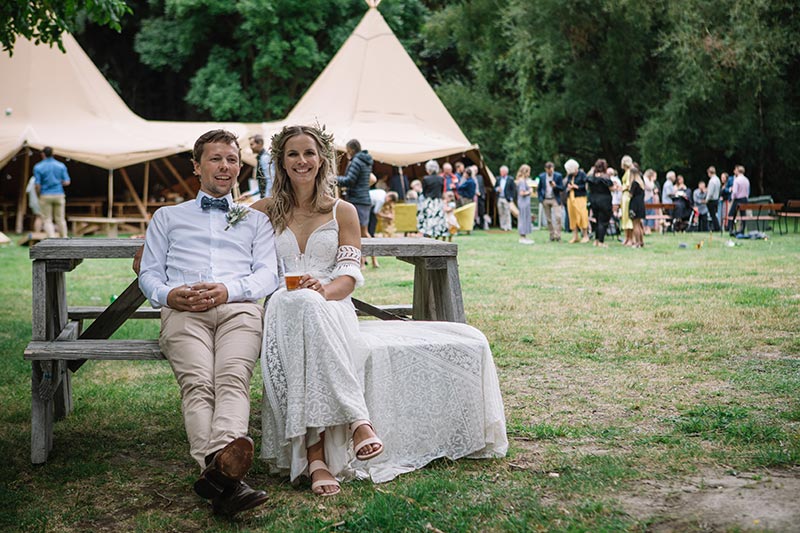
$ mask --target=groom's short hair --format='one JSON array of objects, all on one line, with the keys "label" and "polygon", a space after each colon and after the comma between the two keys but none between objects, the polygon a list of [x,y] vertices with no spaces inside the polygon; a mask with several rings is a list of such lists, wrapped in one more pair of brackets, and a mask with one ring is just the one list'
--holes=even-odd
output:
[{"label": "groom's short hair", "polygon": [[241,159],[241,149],[238,142],[237,136],[233,133],[229,131],[221,129],[217,129],[215,130],[210,130],[199,137],[195,143],[192,153],[194,161],[199,163],[204,149],[205,144],[221,142],[227,144],[234,144],[239,152],[239,156]]}]

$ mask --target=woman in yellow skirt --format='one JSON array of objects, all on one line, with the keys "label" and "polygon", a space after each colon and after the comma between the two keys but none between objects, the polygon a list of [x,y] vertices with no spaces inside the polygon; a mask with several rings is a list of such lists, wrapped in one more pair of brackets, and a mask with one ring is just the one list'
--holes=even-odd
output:
[{"label": "woman in yellow skirt", "polygon": [[625,155],[621,161],[621,167],[624,173],[621,181],[623,190],[620,209],[621,213],[621,229],[624,230],[624,237],[623,246],[634,246],[633,233],[633,222],[630,217],[630,202],[631,198],[630,191],[631,180],[630,175],[630,170],[633,165],[632,157]]},{"label": "woman in yellow skirt", "polygon": [[[584,243],[589,242],[589,227],[587,203],[587,177],[583,170],[580,169],[577,161],[570,159],[564,165],[567,175],[565,178],[566,182],[566,190],[568,193],[567,206],[570,228],[573,232],[573,237],[569,242],[570,244],[579,242]],[[578,235],[580,231],[581,234],[580,241]]]}]

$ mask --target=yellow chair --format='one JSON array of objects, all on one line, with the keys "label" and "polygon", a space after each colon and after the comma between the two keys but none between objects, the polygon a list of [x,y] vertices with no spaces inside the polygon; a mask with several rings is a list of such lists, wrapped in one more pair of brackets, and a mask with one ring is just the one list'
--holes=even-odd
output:
[{"label": "yellow chair", "polygon": [[470,235],[474,227],[474,222],[476,206],[475,202],[471,202],[460,207],[455,210],[455,215],[460,227],[459,232],[465,232]]},{"label": "yellow chair", "polygon": [[417,225],[417,205],[414,201],[409,203],[395,203],[395,230],[397,234],[414,233],[418,232]]}]

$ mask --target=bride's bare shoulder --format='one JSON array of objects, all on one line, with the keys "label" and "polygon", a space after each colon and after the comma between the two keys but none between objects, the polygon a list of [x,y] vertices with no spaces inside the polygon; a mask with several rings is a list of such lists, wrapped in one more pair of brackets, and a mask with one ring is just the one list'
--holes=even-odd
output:
[{"label": "bride's bare shoulder", "polygon": [[268,213],[268,209],[272,206],[272,198],[264,198],[257,201],[250,205],[251,208],[266,214]]}]

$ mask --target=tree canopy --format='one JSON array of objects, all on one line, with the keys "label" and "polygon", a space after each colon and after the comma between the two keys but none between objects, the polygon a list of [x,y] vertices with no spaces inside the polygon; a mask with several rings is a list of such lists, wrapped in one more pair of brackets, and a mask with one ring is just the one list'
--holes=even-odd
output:
[{"label": "tree canopy", "polygon": [[122,28],[120,22],[123,16],[131,12],[124,0],[51,0],[45,1],[10,0],[0,3],[0,41],[4,51],[12,54],[17,36],[22,36],[37,43],[56,44],[63,51],[61,36],[64,32],[74,31],[81,21],[85,19],[97,24],[107,26],[118,31]]},{"label": "tree canopy", "polygon": [[[548,159],[560,164],[572,156],[587,168],[600,156],[617,165],[624,153],[662,174],[670,168],[683,173],[693,186],[713,164],[721,171],[743,163],[753,183],[754,193],[770,193],[778,197],[800,194],[800,183],[794,170],[800,166],[800,48],[800,5],[794,0],[690,0],[639,2],[624,0],[384,0],[379,9],[470,140],[479,144],[490,166],[530,164],[536,170]],[[4,46],[14,32],[44,40],[57,34],[50,24],[73,28],[79,41],[132,108],[146,118],[256,121],[282,118],[300,98],[364,15],[364,0],[258,0],[219,2],[212,0],[128,0],[51,2],[59,16],[46,17],[44,8],[16,2],[0,10],[11,21],[51,21],[43,26],[18,22],[4,28]]]}]

